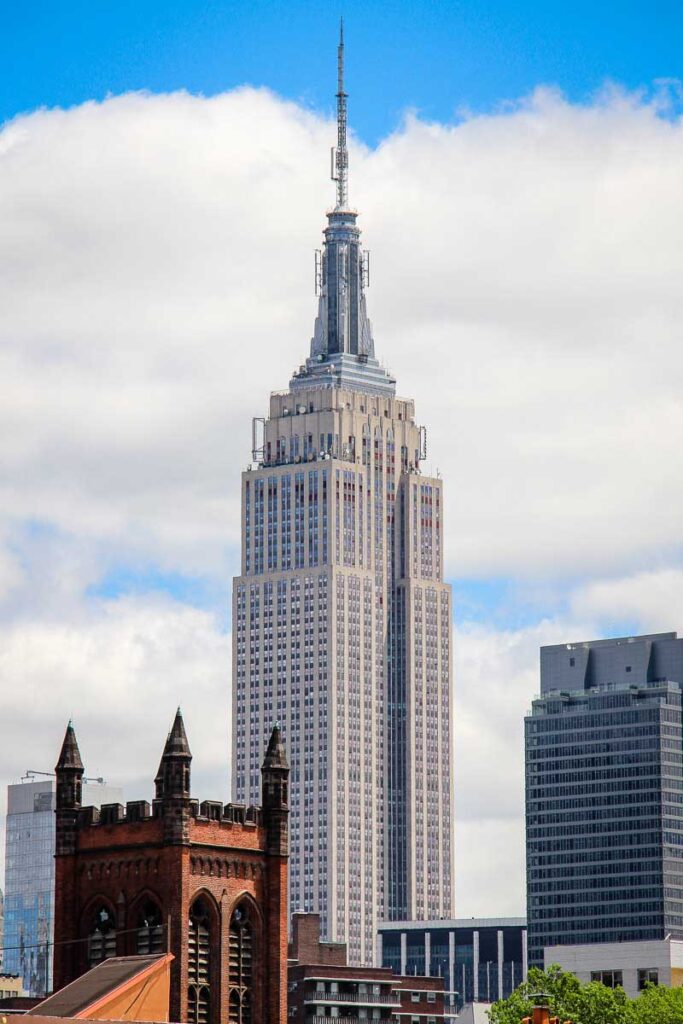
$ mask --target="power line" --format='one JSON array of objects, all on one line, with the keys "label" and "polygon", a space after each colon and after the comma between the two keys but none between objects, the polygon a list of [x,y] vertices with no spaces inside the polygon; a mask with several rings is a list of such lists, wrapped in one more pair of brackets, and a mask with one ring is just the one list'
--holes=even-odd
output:
[{"label": "power line", "polygon": [[[21,950],[54,948],[56,946],[70,945],[89,941],[93,936],[86,936],[75,939],[54,941],[55,940],[46,940],[45,942],[31,943],[8,947],[4,947],[0,948],[0,954],[4,956],[6,952]],[[166,930],[167,925],[156,925],[151,928],[145,926],[133,928],[113,930],[115,936],[137,933],[147,930],[151,931],[155,928]]]}]

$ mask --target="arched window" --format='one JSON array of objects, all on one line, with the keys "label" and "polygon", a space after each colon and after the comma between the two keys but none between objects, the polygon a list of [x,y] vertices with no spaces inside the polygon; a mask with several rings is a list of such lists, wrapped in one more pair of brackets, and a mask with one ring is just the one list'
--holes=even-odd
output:
[{"label": "arched window", "polygon": [[89,966],[92,966],[108,958],[116,956],[116,921],[113,912],[103,904],[99,904],[91,917],[88,932],[87,954]]},{"label": "arched window", "polygon": [[230,923],[229,938],[229,963],[228,967],[229,1003],[228,1020],[230,1024],[251,1024],[253,995],[252,986],[253,931],[247,907],[242,904],[233,911]]},{"label": "arched window", "polygon": [[211,913],[206,901],[200,898],[191,907],[188,931],[188,1024],[209,1024],[211,1013],[211,992],[210,988],[211,976]]},{"label": "arched window", "polygon": [[161,911],[155,902],[148,900],[139,910],[136,923],[136,951],[138,955],[162,953],[164,949],[164,931],[162,922]]}]

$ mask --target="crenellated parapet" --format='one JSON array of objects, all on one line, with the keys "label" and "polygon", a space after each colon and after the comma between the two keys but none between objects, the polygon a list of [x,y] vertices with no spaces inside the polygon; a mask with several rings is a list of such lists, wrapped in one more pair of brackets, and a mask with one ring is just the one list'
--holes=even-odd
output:
[{"label": "crenellated parapet", "polygon": [[[77,830],[133,824],[162,819],[167,811],[163,800],[156,799],[151,803],[145,800],[129,801],[125,805],[117,803],[81,807],[77,811],[75,826]],[[210,822],[217,823],[229,830],[237,826],[253,829],[263,826],[263,814],[261,806],[236,803],[225,803],[213,800],[198,801],[192,798],[189,802],[189,813],[195,827]]]}]

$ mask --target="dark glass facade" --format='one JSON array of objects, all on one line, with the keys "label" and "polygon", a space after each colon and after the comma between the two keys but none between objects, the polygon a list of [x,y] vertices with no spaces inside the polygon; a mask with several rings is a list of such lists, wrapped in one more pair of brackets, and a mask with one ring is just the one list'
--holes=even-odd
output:
[{"label": "dark glass facade", "polygon": [[435,976],[445,978],[447,1017],[457,1014],[465,1003],[494,1001],[508,996],[526,978],[526,922],[522,919],[503,918],[420,922],[407,921],[382,925],[379,930],[382,966],[391,968],[398,974]]},{"label": "dark glass facade", "polygon": [[[683,741],[680,682],[655,676],[663,668],[683,677],[683,642],[670,635],[547,648],[542,650],[542,694],[525,720],[527,884],[529,964],[542,966],[544,946],[582,944],[683,937]],[[569,691],[549,688],[548,680],[566,682],[566,674],[572,674],[582,688]]]}]

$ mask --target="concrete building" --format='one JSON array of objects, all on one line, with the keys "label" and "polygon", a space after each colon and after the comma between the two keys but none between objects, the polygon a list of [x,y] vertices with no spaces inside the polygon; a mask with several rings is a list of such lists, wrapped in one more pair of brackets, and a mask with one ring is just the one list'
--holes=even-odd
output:
[{"label": "concrete building", "polygon": [[546,947],[544,951],[545,967],[556,964],[576,975],[583,982],[598,981],[610,987],[622,986],[629,997],[634,998],[649,984],[671,987],[680,987],[683,983],[683,941],[670,938],[660,940],[621,942]]},{"label": "concrete building", "polygon": [[0,973],[0,1010],[2,1007],[2,1001],[10,1000],[24,995],[22,979],[19,975]]},{"label": "concrete building", "polygon": [[320,941],[320,917],[316,914],[294,914],[292,921],[292,939],[289,949],[288,987],[289,1019],[297,1024],[330,1024],[341,1019],[347,1021],[380,1021],[413,1024],[440,1024],[444,1019],[444,984],[442,978],[401,977],[388,968],[348,966],[346,944]]},{"label": "concrete building", "polygon": [[542,966],[544,947],[658,940],[683,937],[683,733],[681,718],[681,687],[683,683],[683,642],[674,632],[554,646],[541,648],[541,692],[525,721],[526,767],[527,892],[530,964]]},{"label": "concrete building", "polygon": [[424,975],[443,978],[445,983],[445,1011],[447,1017],[454,1017],[468,1003],[487,1003],[506,997],[527,978],[526,920],[522,918],[471,919],[384,922],[379,926],[377,940],[377,962],[401,975]]},{"label": "concrete building", "polygon": [[339,47],[337,204],[329,214],[318,270],[319,307],[309,357],[294,375],[286,392],[271,394],[268,417],[254,421],[253,463],[242,477],[242,563],[233,588],[233,798],[249,803],[258,791],[260,759],[273,721],[280,722],[291,764],[290,907],[320,913],[326,938],[347,943],[352,964],[373,964],[376,929],[380,920],[450,916],[452,912],[451,765],[451,594],[443,578],[443,481],[420,473],[426,451],[425,430],[417,425],[413,401],[395,397],[395,382],[377,360],[365,296],[369,269],[347,193],[346,96],[341,75],[343,44]]},{"label": "concrete building", "polygon": [[[56,785],[55,778],[48,775],[37,779],[38,773],[28,772],[21,783],[9,785],[7,791],[5,888],[5,921],[3,970],[19,976],[27,996],[44,996],[52,987],[52,948],[54,917],[54,897],[55,813]],[[122,788],[108,785],[101,780],[87,780],[83,786],[85,802],[97,807],[104,803],[122,801]]]}]

